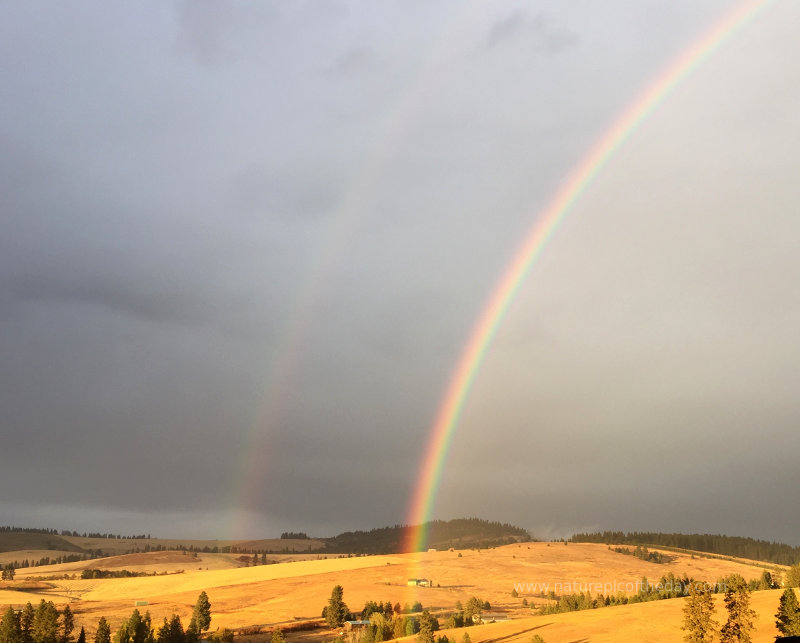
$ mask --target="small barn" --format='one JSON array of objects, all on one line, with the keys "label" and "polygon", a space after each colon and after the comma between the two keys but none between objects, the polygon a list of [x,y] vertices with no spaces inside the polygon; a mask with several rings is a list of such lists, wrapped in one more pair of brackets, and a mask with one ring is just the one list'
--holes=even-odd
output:
[{"label": "small barn", "polygon": [[485,612],[480,615],[473,615],[473,621],[477,624],[484,624],[502,622],[507,622],[511,620],[509,616],[505,613],[499,612]]},{"label": "small barn", "polygon": [[367,620],[350,620],[344,622],[344,630],[348,632],[365,628],[371,625],[371,621]]},{"label": "small barn", "polygon": [[433,582],[429,579],[421,578],[409,578],[407,582],[407,586],[431,587]]}]

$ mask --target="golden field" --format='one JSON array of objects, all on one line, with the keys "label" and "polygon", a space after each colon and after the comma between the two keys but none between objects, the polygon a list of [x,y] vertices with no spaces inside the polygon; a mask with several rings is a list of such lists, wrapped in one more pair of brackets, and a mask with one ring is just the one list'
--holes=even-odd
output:
[{"label": "golden field", "polygon": [[[51,600],[60,608],[69,601],[77,622],[91,634],[100,616],[105,616],[114,628],[129,615],[137,601],[145,601],[156,626],[175,611],[187,623],[199,591],[206,591],[212,604],[212,627],[285,626],[318,620],[334,585],[343,585],[345,600],[352,611],[359,611],[367,600],[405,604],[420,601],[443,621],[457,603],[475,595],[490,602],[493,610],[507,611],[512,621],[468,628],[473,643],[525,643],[537,632],[549,643],[564,641],[680,641],[683,598],[547,616],[534,615],[521,601],[539,604],[547,600],[538,595],[541,590],[567,594],[589,588],[593,594],[635,585],[644,575],[653,583],[668,572],[710,582],[735,572],[748,579],[761,577],[762,569],[776,569],[772,566],[665,552],[674,558],[669,564],[656,564],[613,552],[601,544],[523,543],[487,550],[442,551],[413,554],[359,557],[293,556],[294,560],[262,566],[240,567],[236,555],[170,552],[155,552],[18,570],[16,579],[0,591],[0,605]],[[780,590],[753,593],[753,606],[759,615],[754,642],[774,640],[774,618]],[[78,574],[85,567],[155,572],[163,575],[114,579],[51,579],[58,576]],[[407,587],[407,578],[431,578],[436,587]],[[314,634],[321,641],[333,639],[335,633],[318,629]],[[463,631],[443,632],[460,642]],[[719,621],[724,619],[721,597],[717,597]],[[520,596],[511,597],[516,585]],[[34,582],[37,577],[50,580]]]}]

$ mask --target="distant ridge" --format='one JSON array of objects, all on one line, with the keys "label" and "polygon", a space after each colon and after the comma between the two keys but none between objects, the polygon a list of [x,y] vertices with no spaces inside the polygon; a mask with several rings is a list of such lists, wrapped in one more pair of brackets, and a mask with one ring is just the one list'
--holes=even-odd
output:
[{"label": "distant ridge", "polygon": [[[446,521],[436,520],[424,523],[429,547],[437,549],[460,548],[485,548],[532,540],[531,536],[527,530],[505,523],[494,522],[476,518],[463,518]],[[419,526],[396,525],[364,531],[345,532],[334,537],[325,539],[324,551],[332,553],[381,554],[402,553],[411,531],[416,531]]]},{"label": "distant ridge", "polygon": [[[31,550],[57,551],[61,554],[73,553],[92,558],[131,553],[158,551],[191,551],[219,553],[258,554],[302,553],[311,554],[384,554],[403,553],[411,531],[417,530],[419,526],[395,525],[364,531],[348,531],[332,537],[310,538],[301,532],[285,532],[280,539],[218,541],[214,540],[170,539],[151,538],[150,536],[120,537],[103,534],[82,534],[66,531],[60,533],[54,529],[27,529],[15,527],[0,527],[0,552]],[[435,520],[424,524],[430,548],[484,548],[531,540],[529,532],[513,525],[476,518],[461,518],[447,521]]]},{"label": "distant ridge", "polygon": [[789,566],[800,563],[800,548],[781,543],[759,540],[747,537],[728,536],[717,534],[687,534],[673,533],[604,531],[592,533],[579,533],[572,536],[569,541],[580,543],[591,543],[647,545],[698,551],[720,555],[755,560]]},{"label": "distant ridge", "polygon": [[0,533],[0,552],[8,552],[26,549],[37,550],[49,550],[67,552],[85,553],[89,552],[75,545],[56,533],[42,530],[30,531],[19,529],[2,529]]}]

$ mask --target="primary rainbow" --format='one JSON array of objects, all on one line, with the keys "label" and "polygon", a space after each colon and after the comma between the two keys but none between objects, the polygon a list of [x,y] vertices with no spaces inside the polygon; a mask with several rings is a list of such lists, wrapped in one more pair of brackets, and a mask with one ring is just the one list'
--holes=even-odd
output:
[{"label": "primary rainbow", "polygon": [[453,373],[433,425],[410,506],[407,523],[410,527],[406,551],[424,551],[427,540],[426,523],[430,518],[444,463],[465,402],[477,372],[498,329],[528,272],[561,221],[616,152],[644,120],[705,60],[726,41],[774,0],[746,0],[728,13],[694,44],[677,57],[622,114],[602,136],[570,174],[531,228],[491,295],[475,325]]}]

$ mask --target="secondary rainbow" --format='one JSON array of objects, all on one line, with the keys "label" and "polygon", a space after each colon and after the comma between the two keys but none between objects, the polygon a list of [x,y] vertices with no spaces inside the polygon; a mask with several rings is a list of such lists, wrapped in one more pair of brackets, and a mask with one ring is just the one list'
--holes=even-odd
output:
[{"label": "secondary rainbow", "polygon": [[425,550],[427,539],[425,523],[429,521],[447,454],[462,411],[476,374],[497,331],[527,274],[562,220],[617,151],[638,127],[689,75],[732,36],[776,0],[749,0],[736,6],[697,41],[677,57],[613,123],[573,170],[536,220],[494,289],[477,321],[461,354],[435,418],[410,505],[407,522],[411,527],[406,545],[407,551]]}]

